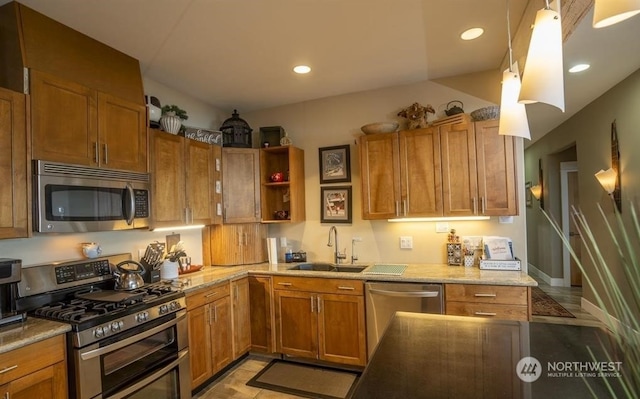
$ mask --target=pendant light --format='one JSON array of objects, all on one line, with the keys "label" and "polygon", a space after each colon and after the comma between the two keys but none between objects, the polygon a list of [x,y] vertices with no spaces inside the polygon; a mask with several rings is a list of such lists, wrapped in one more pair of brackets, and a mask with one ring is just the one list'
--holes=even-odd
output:
[{"label": "pendant light", "polygon": [[549,6],[550,1],[546,0],[546,7],[537,12],[526,62],[519,99],[520,103],[527,104],[541,102],[557,107],[563,112],[565,111],[564,94],[562,39],[562,34],[560,14]]},{"label": "pendant light", "polygon": [[507,22],[508,38],[509,68],[503,72],[501,101],[499,125],[499,135],[519,136],[531,140],[525,105],[518,102],[521,85],[518,63],[513,61],[511,36],[510,31],[510,23],[509,0],[507,0]]},{"label": "pendant light", "polygon": [[600,28],[609,26],[625,20],[639,13],[640,13],[640,0],[596,0],[594,8],[593,28]]}]

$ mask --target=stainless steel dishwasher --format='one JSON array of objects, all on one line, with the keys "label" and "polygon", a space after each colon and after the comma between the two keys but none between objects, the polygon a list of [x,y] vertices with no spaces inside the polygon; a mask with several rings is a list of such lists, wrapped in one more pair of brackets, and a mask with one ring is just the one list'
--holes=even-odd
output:
[{"label": "stainless steel dishwasher", "polygon": [[369,357],[371,356],[379,340],[395,312],[400,311],[419,313],[428,313],[443,314],[443,289],[442,284],[432,284],[385,282],[369,282],[365,284],[366,300],[366,313]]}]

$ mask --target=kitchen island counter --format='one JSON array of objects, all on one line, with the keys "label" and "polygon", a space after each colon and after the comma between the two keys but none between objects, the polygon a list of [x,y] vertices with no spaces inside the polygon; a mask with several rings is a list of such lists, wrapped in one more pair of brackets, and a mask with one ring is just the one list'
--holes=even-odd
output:
[{"label": "kitchen island counter", "polygon": [[28,317],[25,322],[15,323],[0,327],[0,353],[4,353],[40,341],[59,335],[64,334],[71,330],[71,325],[33,317]]}]

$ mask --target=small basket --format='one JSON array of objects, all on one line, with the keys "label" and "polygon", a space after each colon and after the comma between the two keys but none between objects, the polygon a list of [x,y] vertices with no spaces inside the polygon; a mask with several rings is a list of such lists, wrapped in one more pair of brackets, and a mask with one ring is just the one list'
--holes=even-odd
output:
[{"label": "small basket", "polygon": [[500,107],[496,105],[497,106],[490,106],[478,109],[474,111],[470,114],[474,121],[480,121],[494,119],[498,119],[500,115]]}]

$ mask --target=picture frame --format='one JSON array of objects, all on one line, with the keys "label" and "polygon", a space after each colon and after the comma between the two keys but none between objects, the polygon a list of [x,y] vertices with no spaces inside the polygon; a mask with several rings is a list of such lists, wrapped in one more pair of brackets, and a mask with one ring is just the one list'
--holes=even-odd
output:
[{"label": "picture frame", "polygon": [[527,181],[525,184],[525,197],[526,207],[532,207],[532,194],[530,188],[531,190],[532,185],[531,181]]},{"label": "picture frame", "polygon": [[340,145],[342,146],[323,147],[319,149],[319,162],[320,184],[351,182],[350,159],[350,145]]},{"label": "picture frame", "polygon": [[329,186],[327,187],[321,187],[321,202],[320,200],[321,223],[352,223],[352,186]]}]

